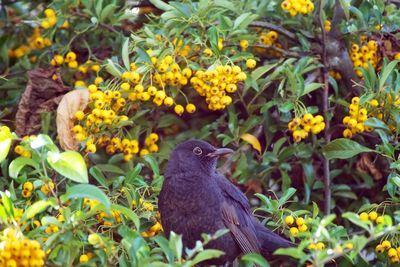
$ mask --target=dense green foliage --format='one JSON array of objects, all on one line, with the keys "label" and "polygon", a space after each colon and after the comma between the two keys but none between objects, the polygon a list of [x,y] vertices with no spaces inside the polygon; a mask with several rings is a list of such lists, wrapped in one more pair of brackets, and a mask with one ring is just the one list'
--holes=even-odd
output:
[{"label": "dense green foliage", "polygon": [[[136,3],[114,0],[1,1],[0,6],[0,218],[2,234],[0,238],[0,266],[191,266],[224,253],[203,247],[211,240],[228,233],[224,230],[206,235],[194,248],[182,248],[182,236],[172,234],[169,240],[164,237],[157,209],[157,197],[163,181],[163,169],[174,145],[191,138],[207,140],[217,147],[230,147],[236,152],[221,164],[220,171],[247,194],[257,216],[268,227],[297,243],[299,247],[279,250],[274,254],[290,256],[292,265],[321,266],[334,263],[343,266],[382,266],[398,263],[400,258],[400,215],[398,211],[400,188],[399,136],[400,132],[400,34],[400,11],[398,1],[296,0],[232,0],[169,1],[153,0]],[[241,264],[267,266],[282,261],[272,258],[269,263],[258,254],[241,256]],[[28,257],[38,249],[46,254],[37,258]],[[28,238],[29,250],[21,247]]]}]

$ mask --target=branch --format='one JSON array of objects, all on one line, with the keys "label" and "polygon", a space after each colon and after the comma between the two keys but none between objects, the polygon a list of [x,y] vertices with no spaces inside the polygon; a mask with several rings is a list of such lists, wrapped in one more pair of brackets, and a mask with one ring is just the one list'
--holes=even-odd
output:
[{"label": "branch", "polygon": [[[324,132],[325,142],[327,145],[330,141],[330,124],[329,120],[327,116],[329,107],[329,93],[328,72],[327,53],[327,49],[326,45],[327,37],[326,32],[324,26],[324,22],[322,18],[322,14],[324,1],[319,1],[319,5],[317,15],[319,21],[319,25],[321,30],[321,44],[322,48],[321,55],[322,65],[323,63],[322,72],[322,80],[324,85],[322,95],[322,111],[324,115],[325,119],[325,128]],[[331,211],[331,186],[330,169],[330,165],[329,160],[324,157],[323,160],[323,171],[324,193],[324,211],[325,215],[329,215]]]},{"label": "branch", "polygon": [[250,22],[250,26],[266,28],[280,33],[288,37],[289,38],[297,41],[297,38],[295,34],[281,27],[268,22],[262,21],[255,21],[251,23]]},{"label": "branch", "polygon": [[273,50],[283,54],[283,55],[292,56],[290,57],[300,58],[304,56],[305,55],[300,55],[299,53],[293,52],[279,48],[275,46],[271,45],[257,44],[251,45],[253,47],[265,48]]}]

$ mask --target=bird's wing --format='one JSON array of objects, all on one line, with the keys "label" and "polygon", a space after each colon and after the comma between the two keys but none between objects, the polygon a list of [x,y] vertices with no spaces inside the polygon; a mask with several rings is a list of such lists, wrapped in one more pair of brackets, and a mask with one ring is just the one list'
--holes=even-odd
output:
[{"label": "bird's wing", "polygon": [[219,177],[217,180],[223,196],[223,200],[221,206],[223,219],[226,226],[232,233],[236,242],[244,253],[258,253],[260,250],[260,246],[252,220],[252,216],[249,209],[249,203],[243,193],[223,177]]}]

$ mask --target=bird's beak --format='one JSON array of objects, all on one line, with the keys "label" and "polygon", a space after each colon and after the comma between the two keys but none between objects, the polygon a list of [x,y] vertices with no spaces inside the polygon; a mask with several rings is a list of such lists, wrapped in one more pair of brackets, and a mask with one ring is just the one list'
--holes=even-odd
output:
[{"label": "bird's beak", "polygon": [[207,154],[207,157],[218,157],[226,155],[231,154],[234,152],[232,149],[226,148],[220,148],[218,149],[217,149],[213,152]]}]

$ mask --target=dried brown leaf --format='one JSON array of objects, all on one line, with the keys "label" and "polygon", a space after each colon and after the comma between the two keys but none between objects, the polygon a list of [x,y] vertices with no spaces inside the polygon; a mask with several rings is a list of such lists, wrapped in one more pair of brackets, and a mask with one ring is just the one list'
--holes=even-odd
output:
[{"label": "dried brown leaf", "polygon": [[88,104],[89,100],[89,94],[88,90],[74,90],[64,95],[64,96],[59,104],[57,111],[56,123],[57,125],[57,132],[60,144],[61,147],[65,150],[78,150],[78,143],[75,139],[72,130],[75,121],[74,114],[79,110],[84,110]]},{"label": "dried brown leaf", "polygon": [[366,153],[364,154],[362,154],[356,164],[356,167],[357,171],[362,172],[366,172],[370,174],[374,179],[375,180],[381,180],[383,176],[382,175],[382,174],[377,168],[374,163],[371,159],[371,155],[370,155]]},{"label": "dried brown leaf", "polygon": [[[53,111],[56,109],[59,102],[64,94],[69,91],[68,87],[64,86],[57,69],[44,69],[38,68],[28,72],[29,80],[26,89],[22,95],[18,106],[18,110],[16,116],[16,133],[21,136],[36,134],[40,131],[41,125],[41,120],[40,113]],[[54,80],[52,79],[53,75],[58,77]]]}]

